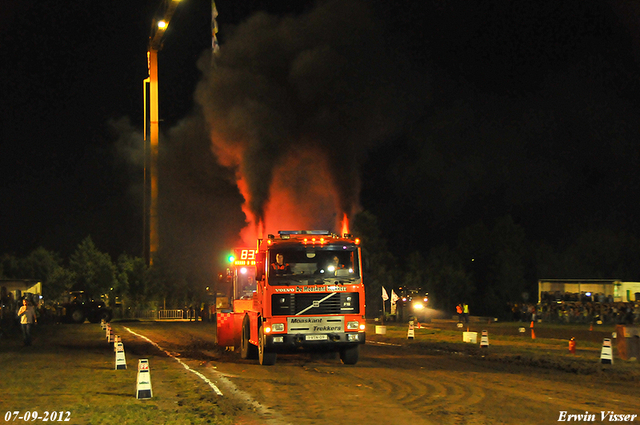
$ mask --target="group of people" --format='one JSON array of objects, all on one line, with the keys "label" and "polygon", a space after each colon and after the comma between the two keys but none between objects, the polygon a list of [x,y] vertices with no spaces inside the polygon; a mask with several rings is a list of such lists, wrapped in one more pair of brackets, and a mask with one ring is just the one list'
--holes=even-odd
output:
[{"label": "group of people", "polygon": [[456,312],[458,316],[458,319],[459,323],[469,323],[469,308],[468,304],[464,303],[461,303],[456,306]]},{"label": "group of people", "polygon": [[547,301],[536,304],[513,304],[511,308],[513,320],[527,322],[539,319],[545,322],[566,323],[586,323],[625,324],[629,325],[640,323],[640,302],[619,302],[565,301]]}]

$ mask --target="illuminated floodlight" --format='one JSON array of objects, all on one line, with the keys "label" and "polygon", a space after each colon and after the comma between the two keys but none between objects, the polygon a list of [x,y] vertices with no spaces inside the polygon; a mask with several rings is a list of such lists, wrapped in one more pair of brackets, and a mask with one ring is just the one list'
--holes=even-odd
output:
[{"label": "illuminated floodlight", "polygon": [[413,305],[413,309],[416,310],[420,310],[424,309],[424,305],[421,303],[414,303]]},{"label": "illuminated floodlight", "polygon": [[166,21],[162,20],[159,20],[157,24],[158,28],[162,30],[166,29],[167,25]]},{"label": "illuminated floodlight", "polygon": [[246,274],[247,273],[247,269],[244,267],[243,266],[240,270],[241,275],[242,274]]}]

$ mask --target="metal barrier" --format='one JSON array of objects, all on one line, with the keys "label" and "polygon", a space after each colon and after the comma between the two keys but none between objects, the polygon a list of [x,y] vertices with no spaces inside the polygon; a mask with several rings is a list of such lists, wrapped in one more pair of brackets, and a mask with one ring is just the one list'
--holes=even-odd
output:
[{"label": "metal barrier", "polygon": [[[176,309],[178,310],[158,310],[158,312],[157,319],[161,320],[166,319],[182,319],[189,318],[189,314],[185,317],[184,311],[180,309]],[[186,313],[191,313],[193,312],[189,311]]]},{"label": "metal barrier", "polygon": [[195,315],[193,311],[179,309],[171,310],[127,310],[123,312],[117,309],[114,312],[114,319],[136,319],[159,320],[184,320],[193,319]]}]

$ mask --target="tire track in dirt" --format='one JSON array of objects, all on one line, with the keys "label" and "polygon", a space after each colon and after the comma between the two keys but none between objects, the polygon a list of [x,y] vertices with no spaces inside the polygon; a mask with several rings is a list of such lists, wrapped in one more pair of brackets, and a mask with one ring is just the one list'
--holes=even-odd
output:
[{"label": "tire track in dirt", "polygon": [[287,423],[318,425],[328,423],[337,425],[358,423],[370,425],[395,423],[428,424],[533,424],[557,422],[560,411],[598,413],[602,410],[613,410],[620,413],[639,413],[635,395],[639,386],[637,382],[606,382],[597,376],[588,376],[500,362],[451,352],[420,351],[419,347],[371,344],[363,345],[360,362],[353,366],[341,365],[338,359],[299,354],[279,356],[277,364],[270,367],[259,366],[255,362],[240,359],[236,353],[213,353],[209,343],[197,336],[162,337],[173,342],[176,351],[184,347],[184,341],[188,341],[189,350],[181,351],[183,358],[204,359],[222,373],[240,390],[265,407],[266,415],[258,415],[249,405],[236,413],[239,424],[261,423],[261,419],[280,417]]}]

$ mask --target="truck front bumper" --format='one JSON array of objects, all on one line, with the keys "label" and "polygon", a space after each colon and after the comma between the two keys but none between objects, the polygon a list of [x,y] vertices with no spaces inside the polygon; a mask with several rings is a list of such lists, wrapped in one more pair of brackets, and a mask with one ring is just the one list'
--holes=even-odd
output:
[{"label": "truck front bumper", "polygon": [[337,349],[358,344],[364,344],[366,339],[365,332],[336,332],[327,334],[273,334],[265,336],[266,348],[276,350],[280,349],[287,350],[299,348],[320,349]]}]

